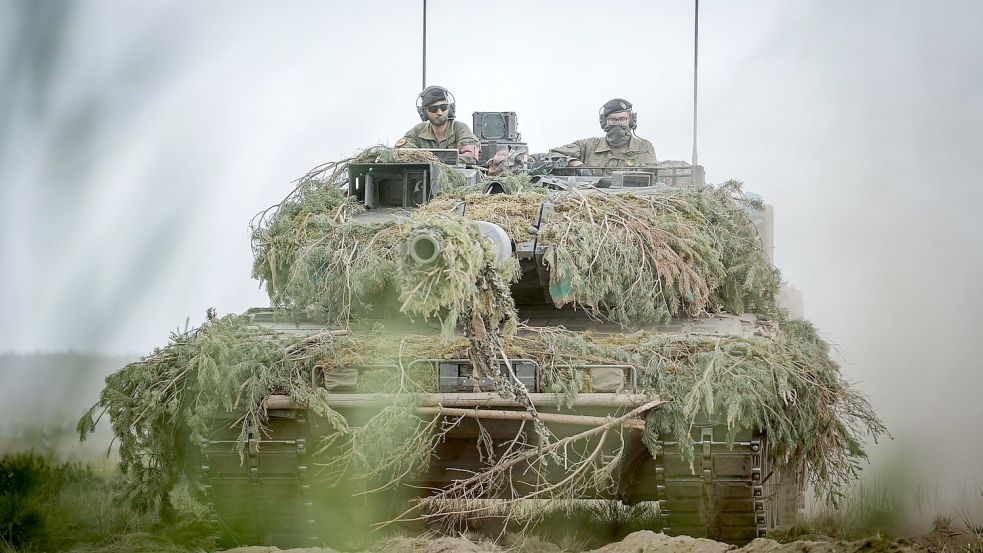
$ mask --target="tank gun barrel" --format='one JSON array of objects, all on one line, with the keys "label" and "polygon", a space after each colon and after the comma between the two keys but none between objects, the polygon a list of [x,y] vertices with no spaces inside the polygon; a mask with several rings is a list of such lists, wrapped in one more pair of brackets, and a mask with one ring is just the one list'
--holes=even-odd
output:
[{"label": "tank gun barrel", "polygon": [[[444,239],[440,230],[432,226],[415,230],[406,238],[406,254],[413,263],[423,266],[431,264],[437,261],[444,251]],[[514,254],[511,240],[504,229],[497,224],[485,221],[476,221],[477,228],[492,250],[496,263],[500,264]]]},{"label": "tank gun barrel", "polygon": [[410,258],[419,265],[427,265],[432,263],[438,259],[443,250],[443,242],[440,235],[435,229],[428,228],[418,230],[412,233],[407,240],[407,251]]}]

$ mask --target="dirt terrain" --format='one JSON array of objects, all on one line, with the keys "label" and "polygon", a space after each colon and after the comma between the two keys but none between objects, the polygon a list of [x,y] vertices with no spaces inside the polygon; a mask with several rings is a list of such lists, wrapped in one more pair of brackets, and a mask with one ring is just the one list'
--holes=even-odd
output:
[{"label": "dirt terrain", "polygon": [[[906,552],[933,551],[934,549],[909,540],[891,541],[879,538],[855,541],[798,541],[784,544],[768,539],[758,539],[742,548],[706,539],[686,537],[672,537],[649,531],[638,531],[626,536],[623,540],[582,553],[717,553],[728,551],[754,553],[801,553]],[[504,547],[485,542],[476,543],[465,538],[451,537],[432,539],[398,538],[367,551],[373,553],[502,553],[509,551],[524,553],[542,552],[547,553],[559,553],[570,550],[534,538],[510,547]],[[333,549],[315,548],[281,550],[274,547],[260,547],[254,546],[228,550],[223,553],[340,553]]]}]

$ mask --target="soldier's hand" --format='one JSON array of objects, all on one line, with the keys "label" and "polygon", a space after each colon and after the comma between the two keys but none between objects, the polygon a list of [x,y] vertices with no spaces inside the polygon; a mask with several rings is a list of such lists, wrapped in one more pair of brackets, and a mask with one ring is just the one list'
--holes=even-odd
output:
[{"label": "soldier's hand", "polygon": [[583,164],[580,160],[571,159],[568,163],[567,167],[573,167],[582,166]]},{"label": "soldier's hand", "polygon": [[509,155],[507,145],[499,148],[494,156],[488,161],[487,165],[489,170],[488,175],[497,175],[503,173],[503,165],[508,159]]},{"label": "soldier's hand", "polygon": [[459,151],[461,161],[467,164],[476,164],[479,157],[479,146],[476,144],[470,144],[459,147]]},{"label": "soldier's hand", "polygon": [[408,142],[406,138],[402,138],[398,140],[397,140],[395,144],[394,143],[394,148],[401,148],[406,146]]}]

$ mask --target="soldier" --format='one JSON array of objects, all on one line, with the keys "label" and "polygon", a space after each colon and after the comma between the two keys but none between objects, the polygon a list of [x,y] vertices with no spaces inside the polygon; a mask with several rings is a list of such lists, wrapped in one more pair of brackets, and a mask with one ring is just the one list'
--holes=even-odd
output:
[{"label": "soldier", "polygon": [[394,144],[396,148],[407,147],[438,149],[456,149],[461,153],[460,160],[466,164],[476,164],[479,153],[479,142],[466,123],[455,120],[455,102],[452,94],[445,88],[438,86],[429,86],[418,95],[417,110],[423,122],[415,126]]},{"label": "soldier", "polygon": [[632,110],[632,103],[618,97],[605,103],[599,111],[599,122],[605,133],[604,137],[591,138],[579,140],[567,145],[551,149],[550,153],[562,155],[572,158],[568,166],[586,165],[592,167],[636,167],[656,165],[657,161],[653,145],[649,141],[634,134],[638,115]]}]

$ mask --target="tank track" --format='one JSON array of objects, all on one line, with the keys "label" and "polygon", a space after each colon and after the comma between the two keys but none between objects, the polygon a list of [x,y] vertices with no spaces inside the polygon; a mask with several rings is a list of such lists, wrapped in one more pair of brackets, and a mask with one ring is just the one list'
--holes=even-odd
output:
[{"label": "tank track", "polygon": [[699,441],[695,443],[693,467],[681,459],[678,441],[660,441],[656,443],[655,473],[656,493],[659,498],[662,531],[668,535],[684,535],[707,538],[739,545],[767,535],[769,530],[792,521],[799,511],[799,488],[794,478],[782,476],[770,468],[767,437],[757,431],[746,439],[729,444],[722,438],[727,429],[720,425],[697,427]]},{"label": "tank track", "polygon": [[669,535],[686,535],[736,543],[748,542],[767,533],[763,479],[765,440],[763,436],[756,436],[750,440],[733,444],[733,449],[728,449],[726,444],[714,441],[713,427],[699,428],[701,440],[694,447],[693,472],[688,464],[680,458],[679,443],[671,441],[656,442],[656,482],[663,532]]},{"label": "tank track", "polygon": [[[661,531],[669,535],[702,537],[739,545],[766,535],[771,528],[791,522],[800,509],[801,494],[796,479],[779,475],[770,468],[767,437],[760,433],[743,432],[732,445],[725,442],[726,426],[710,424],[694,427],[694,466],[681,458],[678,442],[671,439],[655,442],[655,457],[638,441],[622,469],[620,500],[628,504],[658,500]],[[232,420],[220,421],[210,439],[201,444],[200,476],[221,545],[275,545],[281,547],[309,547],[335,541],[338,535],[359,525],[355,518],[365,505],[340,504],[313,493],[309,480],[313,464],[308,441],[318,434],[317,423],[309,421],[305,409],[270,410],[270,437],[250,438],[243,460],[235,449],[237,433],[230,429]],[[332,497],[339,498],[349,491],[333,490]],[[429,485],[438,486],[449,483],[435,478]],[[446,461],[455,466],[463,461]]]},{"label": "tank track", "polygon": [[309,423],[305,409],[294,409],[286,411],[271,412],[269,437],[250,436],[243,457],[236,451],[237,431],[231,427],[232,420],[221,420],[210,438],[200,444],[200,478],[219,543],[223,545],[276,545],[282,547],[307,547],[319,545],[323,542],[319,530],[324,521],[315,509],[308,478],[312,469],[308,449]]}]

